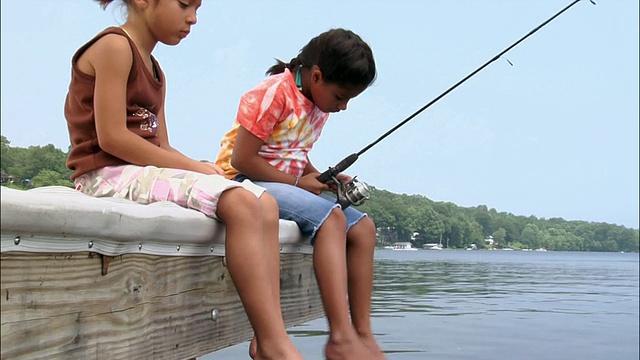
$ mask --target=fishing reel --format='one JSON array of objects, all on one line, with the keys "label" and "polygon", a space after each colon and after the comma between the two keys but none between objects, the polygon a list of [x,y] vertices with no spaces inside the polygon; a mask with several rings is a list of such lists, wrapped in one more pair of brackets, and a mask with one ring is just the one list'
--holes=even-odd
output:
[{"label": "fishing reel", "polygon": [[362,204],[369,199],[371,193],[367,184],[359,181],[354,177],[348,182],[341,181],[337,179],[338,174],[343,171],[357,160],[359,154],[353,153],[342,160],[334,167],[329,167],[326,171],[319,175],[317,179],[322,183],[326,183],[330,180],[333,180],[337,188],[337,202],[344,209],[351,205],[357,206]]},{"label": "fishing reel", "polygon": [[339,181],[334,175],[332,179],[335,183],[337,187],[337,203],[344,209],[351,205],[357,206],[363,204],[366,200],[370,199],[371,192],[367,184],[358,180],[354,177],[350,182]]}]

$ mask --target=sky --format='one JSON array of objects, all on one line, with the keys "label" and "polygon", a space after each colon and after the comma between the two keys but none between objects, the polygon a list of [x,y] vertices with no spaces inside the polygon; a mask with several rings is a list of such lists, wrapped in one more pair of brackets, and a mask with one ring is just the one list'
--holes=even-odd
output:
[{"label": "sky", "polygon": [[[639,5],[637,0],[599,0],[595,6],[583,0],[360,156],[346,173],[379,189],[472,207],[479,205],[517,215],[611,223],[639,229]],[[240,96],[258,83],[277,58],[288,61],[313,37],[332,28],[341,27],[353,30],[372,46],[378,70],[377,82],[349,103],[347,111],[332,115],[309,158],[321,171],[363,148],[569,4],[571,0],[297,0],[204,0],[191,34],[177,46],[158,45],[153,53],[167,76],[166,114],[171,145],[192,158],[214,160],[221,138],[233,122]],[[16,147],[53,144],[66,152],[69,142],[62,108],[70,78],[70,60],[75,50],[104,28],[124,23],[123,8],[112,4],[104,12],[95,1],[79,0],[1,1],[1,133]]]}]

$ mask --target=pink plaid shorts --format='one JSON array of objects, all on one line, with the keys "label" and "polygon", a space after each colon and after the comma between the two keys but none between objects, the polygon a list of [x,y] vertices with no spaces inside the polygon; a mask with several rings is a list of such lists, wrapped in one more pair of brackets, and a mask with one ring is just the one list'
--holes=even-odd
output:
[{"label": "pink plaid shorts", "polygon": [[216,213],[218,200],[223,191],[238,187],[242,187],[260,197],[265,189],[247,180],[242,183],[227,179],[220,175],[207,175],[186,170],[159,168],[152,166],[123,165],[121,166],[110,166],[95,170],[80,176],[74,180],[76,189],[88,195],[96,197],[111,197],[127,199],[143,204],[147,204],[161,201],[169,201],[186,208],[198,210],[207,216],[217,219]]}]

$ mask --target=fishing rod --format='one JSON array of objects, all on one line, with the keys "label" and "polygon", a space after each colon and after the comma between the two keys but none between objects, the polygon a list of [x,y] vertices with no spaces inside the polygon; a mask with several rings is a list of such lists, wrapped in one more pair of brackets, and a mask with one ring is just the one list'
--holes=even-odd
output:
[{"label": "fishing rod", "polygon": [[[333,167],[329,167],[326,171],[320,174],[317,179],[323,183],[333,180],[337,185],[337,201],[344,208],[350,205],[360,205],[369,198],[370,192],[366,184],[355,179],[355,176],[350,183],[343,183],[337,179],[337,175],[345,170],[349,167],[364,153],[411,120],[445,96],[472,77],[529,37],[553,20],[582,0],[574,0],[574,1],[535,28],[472,72],[439,95],[382,135],[377,139],[356,153],[350,154]],[[596,4],[594,0],[589,0],[592,4]]]}]

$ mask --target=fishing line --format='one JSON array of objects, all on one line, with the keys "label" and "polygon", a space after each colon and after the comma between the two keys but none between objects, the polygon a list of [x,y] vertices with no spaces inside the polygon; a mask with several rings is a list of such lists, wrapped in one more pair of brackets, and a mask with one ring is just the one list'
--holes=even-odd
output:
[{"label": "fishing line", "polygon": [[[374,141],[359,151],[346,157],[333,167],[330,167],[317,178],[321,182],[325,183],[330,180],[335,179],[337,175],[345,170],[350,166],[364,153],[401,127],[445,96],[492,63],[500,58],[506,53],[532,35],[573,6],[582,0],[575,0],[564,8],[532,30],[521,38],[499,53],[475,70],[446,90],[435,98],[389,130]],[[594,0],[589,0],[592,4],[596,4]],[[349,196],[348,187],[345,192]],[[508,63],[513,66],[513,64],[507,59]]]}]

